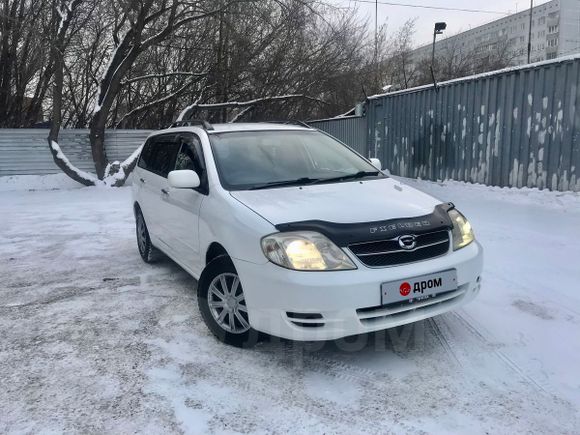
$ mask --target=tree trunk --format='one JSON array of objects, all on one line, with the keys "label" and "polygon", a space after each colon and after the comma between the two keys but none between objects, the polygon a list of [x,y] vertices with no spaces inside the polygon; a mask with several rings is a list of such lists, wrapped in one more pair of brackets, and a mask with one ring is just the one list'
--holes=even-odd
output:
[{"label": "tree trunk", "polygon": [[58,144],[58,138],[62,120],[62,109],[64,78],[64,54],[65,39],[64,37],[72,16],[72,11],[79,2],[74,2],[69,5],[71,9],[67,12],[66,17],[62,17],[56,40],[51,49],[51,56],[53,60],[54,70],[53,78],[52,111],[52,122],[48,137],[48,144],[55,163],[66,175],[78,182],[86,186],[94,185],[94,181],[90,176],[75,168],[61,150]]},{"label": "tree trunk", "polygon": [[98,179],[103,180],[106,175],[105,172],[108,163],[105,148],[105,131],[106,121],[102,115],[99,112],[91,121],[89,125],[90,132],[89,135],[92,155],[93,161],[95,165],[95,169]]}]

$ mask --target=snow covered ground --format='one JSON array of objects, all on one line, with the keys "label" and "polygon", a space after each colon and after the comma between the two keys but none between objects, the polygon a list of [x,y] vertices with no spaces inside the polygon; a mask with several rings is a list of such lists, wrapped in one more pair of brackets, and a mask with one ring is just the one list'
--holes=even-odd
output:
[{"label": "snow covered ground", "polygon": [[152,266],[142,263],[136,248],[129,189],[72,189],[27,191],[18,188],[50,189],[49,181],[0,180],[0,285],[0,433],[43,432],[250,433],[577,433],[580,423],[580,195],[532,191],[520,191],[452,183],[409,182],[443,199],[454,201],[471,220],[486,251],[484,287],[478,299],[464,309],[403,328],[337,342],[305,345],[269,340],[248,351],[220,345],[203,326],[194,297],[196,282],[169,260]]}]

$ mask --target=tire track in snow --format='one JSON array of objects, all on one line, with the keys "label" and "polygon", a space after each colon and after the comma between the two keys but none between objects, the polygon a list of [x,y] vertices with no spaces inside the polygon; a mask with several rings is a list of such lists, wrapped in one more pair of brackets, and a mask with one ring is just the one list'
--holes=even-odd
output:
[{"label": "tire track in snow", "polygon": [[[291,346],[294,352],[300,352],[299,357],[306,362],[308,370],[344,381],[354,383],[366,393],[372,392],[375,397],[389,397],[387,393],[393,388],[393,380],[389,378],[383,379],[385,374],[361,367],[352,365],[345,362],[327,358],[315,353],[306,353],[302,350],[296,350],[300,345]],[[424,433],[421,429],[415,426],[396,420],[397,415],[391,415],[390,423],[401,428],[407,433]],[[387,414],[393,414],[390,409],[385,409]],[[377,430],[374,424],[371,430]]]},{"label": "tire track in snow", "polygon": [[[449,339],[450,334],[444,333],[439,325],[439,321],[435,318],[428,318],[426,324],[431,328],[431,332],[439,342],[446,353],[454,363],[455,363],[460,367],[464,367],[460,360]],[[449,329],[446,324],[447,329]]]},{"label": "tire track in snow", "polygon": [[474,325],[475,321],[474,319],[469,320],[467,314],[461,314],[456,311],[449,313],[465,327],[467,331],[487,348],[491,350],[493,354],[502,361],[510,369],[516,374],[527,384],[533,387],[534,389],[547,395],[554,395],[532,377],[525,373],[525,370],[520,367],[517,363],[508,356],[495,345],[485,336],[482,333],[479,329],[483,329],[479,324],[479,328]]},{"label": "tire track in snow", "polygon": [[[312,357],[301,346],[284,343],[277,343],[255,351],[231,348],[215,341],[208,335],[209,342],[213,357],[210,364],[203,364],[204,370],[193,377],[182,374],[180,384],[186,385],[198,382],[203,379],[209,380],[217,387],[230,389],[233,402],[242,404],[242,409],[253,408],[257,405],[254,400],[244,401],[244,397],[267,401],[270,413],[278,416],[276,421],[283,422],[283,426],[275,429],[274,434],[294,430],[300,433],[307,433],[312,425],[322,425],[331,433],[345,432],[357,420],[357,429],[352,433],[371,433],[376,430],[377,424],[372,421],[373,408],[368,409],[366,401],[357,401],[350,404],[344,404],[311,396],[305,386],[305,376],[314,373],[353,383],[362,394],[372,393],[384,395],[389,391],[388,384],[383,382],[382,387],[376,382],[380,375],[370,370],[363,369],[359,370],[360,374],[347,374],[349,370],[355,371],[356,367],[323,358]],[[174,348],[169,341],[155,352],[161,359],[154,365],[161,368],[166,367],[175,372],[184,372],[181,370],[171,369],[172,365],[184,366],[194,364],[199,367],[195,360],[188,357],[196,353],[193,347],[186,353],[173,353]],[[209,413],[213,421],[220,421],[224,424],[231,416],[231,412],[224,412],[223,404],[214,400],[209,396],[203,397],[204,411]],[[388,422],[393,429],[383,427],[381,433],[421,433],[419,429],[397,421],[396,416]],[[283,414],[292,413],[302,425],[298,428],[285,426],[289,420]],[[368,423],[362,423],[356,416],[364,412],[369,415]],[[240,376],[239,365],[254,366],[254,370],[246,371]],[[262,417],[250,420],[252,424],[263,425]],[[174,398],[161,394],[170,403],[174,402]],[[180,348],[188,348],[187,341],[180,343]],[[237,423],[233,421],[226,424],[229,428]],[[231,360],[236,360],[237,364],[231,365]],[[186,400],[185,396],[179,401]],[[153,380],[153,384],[160,382]]]},{"label": "tire track in snow", "polygon": [[[510,284],[512,288],[516,288],[520,289],[525,293],[528,288],[523,286],[520,282],[513,280],[509,274],[497,272],[494,272],[499,280]],[[566,305],[562,303],[556,298],[549,300],[550,304],[553,304],[563,311],[571,315],[576,319],[580,317],[580,312],[573,309],[570,305]]]}]

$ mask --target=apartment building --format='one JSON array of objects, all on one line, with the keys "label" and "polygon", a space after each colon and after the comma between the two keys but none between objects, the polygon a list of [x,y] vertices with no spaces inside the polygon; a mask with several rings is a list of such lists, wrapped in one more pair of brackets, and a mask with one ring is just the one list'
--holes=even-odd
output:
[{"label": "apartment building", "polygon": [[[466,56],[481,55],[500,49],[505,49],[509,50],[513,65],[521,65],[527,63],[527,56],[530,25],[530,11],[528,9],[443,39],[436,41],[436,53],[442,50],[452,50],[453,54],[461,59]],[[531,30],[531,61],[536,62],[568,55],[580,52],[580,0],[553,0],[534,7],[532,11]],[[412,57],[415,63],[431,55],[432,45],[428,44],[413,50]]]}]

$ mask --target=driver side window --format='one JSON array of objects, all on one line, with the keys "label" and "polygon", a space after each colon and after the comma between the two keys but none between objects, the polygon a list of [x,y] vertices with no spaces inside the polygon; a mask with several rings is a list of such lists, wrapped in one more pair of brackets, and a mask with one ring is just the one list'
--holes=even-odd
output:
[{"label": "driver side window", "polygon": [[203,153],[201,143],[198,137],[192,134],[184,134],[179,137],[180,145],[180,149],[176,159],[175,170],[194,170],[198,175],[201,182],[200,187],[195,189],[201,193],[208,194],[208,187],[206,171],[203,157]]},{"label": "driver side window", "polygon": [[195,159],[195,155],[191,149],[186,143],[182,143],[181,148],[177,157],[176,162],[175,170],[192,170],[197,172],[195,166],[194,161]]}]

